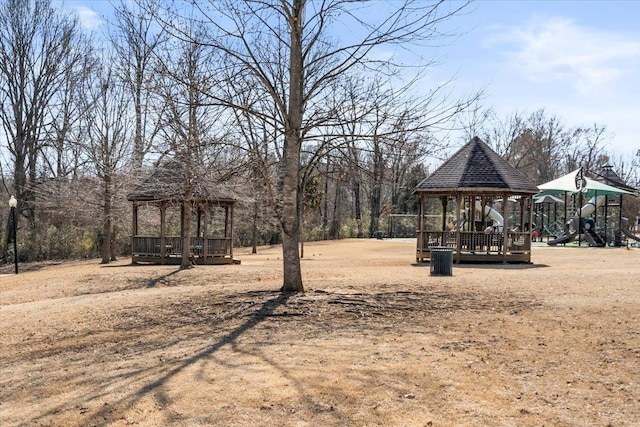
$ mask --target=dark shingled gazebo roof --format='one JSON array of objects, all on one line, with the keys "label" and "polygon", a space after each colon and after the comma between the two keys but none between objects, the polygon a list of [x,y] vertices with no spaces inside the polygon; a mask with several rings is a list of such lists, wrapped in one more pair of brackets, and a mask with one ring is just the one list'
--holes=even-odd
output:
[{"label": "dark shingled gazebo roof", "polygon": [[[175,159],[171,159],[161,165],[146,179],[131,192],[127,196],[128,201],[159,201],[163,200],[180,201],[184,200],[185,185],[186,175],[184,163]],[[191,197],[194,201],[205,201],[234,202],[235,200],[229,191],[219,186],[207,185],[201,182],[192,182]],[[207,174],[198,173],[201,178]]]},{"label": "dark shingled gazebo roof", "polygon": [[601,173],[595,173],[596,177],[596,180],[612,186],[618,188],[632,192],[636,192],[637,189],[627,185],[625,181],[614,171],[611,165],[605,165]]},{"label": "dark shingled gazebo roof", "polygon": [[513,195],[537,194],[540,190],[527,177],[511,166],[478,137],[475,137],[446,161],[429,176],[416,186],[414,192],[437,194],[468,193],[486,193],[501,194],[506,192]]}]

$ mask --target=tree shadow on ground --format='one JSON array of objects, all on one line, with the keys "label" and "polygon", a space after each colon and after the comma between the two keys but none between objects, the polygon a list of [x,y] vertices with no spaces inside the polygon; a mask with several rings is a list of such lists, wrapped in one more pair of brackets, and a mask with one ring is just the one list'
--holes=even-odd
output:
[{"label": "tree shadow on ground", "polygon": [[151,394],[159,400],[159,404],[165,406],[171,402],[163,391],[163,387],[173,378],[186,369],[202,360],[210,357],[226,345],[233,345],[244,334],[255,327],[266,319],[274,315],[276,310],[287,303],[293,294],[287,293],[278,293],[277,295],[263,302],[261,306],[242,324],[202,351],[195,354],[164,374],[154,381],[144,385],[122,397],[117,404],[106,407],[91,415],[86,421],[85,425],[100,425],[107,424],[119,418],[121,414],[112,412],[112,408],[121,406],[125,408],[130,407],[136,402]]},{"label": "tree shadow on ground", "polygon": [[[118,290],[126,290],[148,288],[153,288],[168,281],[168,279],[182,271],[184,271],[178,266],[171,266],[176,268],[175,269],[165,274],[161,274],[155,277],[151,278],[141,278],[136,280],[132,279],[128,280],[134,284]],[[139,264],[132,264],[120,265],[101,265],[100,268],[128,268],[133,267],[140,268],[149,267],[149,265]],[[157,264],[152,266],[158,266]],[[164,268],[167,265],[163,265]]]}]

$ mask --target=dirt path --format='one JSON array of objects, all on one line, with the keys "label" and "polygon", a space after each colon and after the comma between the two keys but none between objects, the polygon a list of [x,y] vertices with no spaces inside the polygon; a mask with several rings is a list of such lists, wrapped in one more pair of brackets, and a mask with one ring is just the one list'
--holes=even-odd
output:
[{"label": "dirt path", "polygon": [[278,294],[281,278],[281,248],[262,248],[257,256],[240,251],[241,265],[201,267],[181,272],[170,266],[130,266],[128,259],[103,267],[95,261],[63,263],[0,278],[0,425],[77,426],[211,426],[315,426],[320,425],[497,426],[635,426],[640,422],[640,249],[535,247],[532,265],[454,265],[454,277],[429,277],[429,267],[413,265],[415,244],[412,240],[348,240],[335,242],[306,243],[303,264],[306,293],[292,296]]}]

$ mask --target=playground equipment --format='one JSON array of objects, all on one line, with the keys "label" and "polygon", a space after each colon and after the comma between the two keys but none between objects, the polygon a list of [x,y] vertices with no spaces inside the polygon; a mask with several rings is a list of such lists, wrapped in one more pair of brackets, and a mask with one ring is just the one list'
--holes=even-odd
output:
[{"label": "playground equipment", "polygon": [[623,222],[621,230],[623,234],[624,234],[629,238],[638,242],[640,242],[640,237],[637,236],[630,231],[627,227],[628,222],[628,218],[622,217],[622,222]]},{"label": "playground equipment", "polygon": [[[614,186],[586,177],[582,167],[562,177],[538,186],[541,191],[535,198],[539,198],[543,196],[564,193],[566,203],[570,193],[575,201],[576,196],[583,197],[593,197],[589,203],[579,210],[575,216],[565,224],[563,233],[548,244],[566,243],[578,238],[586,240],[593,246],[603,246],[607,244],[614,246],[622,246],[622,236],[626,234],[622,222],[622,210],[623,196],[635,196],[637,190],[628,186],[612,171],[610,166],[604,166],[602,174],[596,174],[606,182],[616,184]],[[603,213],[595,215],[596,207],[603,207]],[[596,231],[594,225],[597,216],[599,229],[602,233]],[[569,218],[567,214],[567,205],[565,204],[564,218]],[[594,221],[586,220],[590,215],[594,216]],[[611,214],[611,210],[618,213],[615,216]]]},{"label": "playground equipment", "polygon": [[[483,210],[481,201],[477,200],[475,202],[475,212],[484,212],[484,216],[492,221],[492,226],[495,232],[499,232],[503,230],[504,224],[504,218],[498,211],[487,205],[485,205]],[[449,230],[464,229],[469,217],[470,217],[469,208],[466,208],[463,201],[460,206],[460,224],[458,225],[455,220],[450,221],[448,226]]]},{"label": "playground equipment", "polygon": [[[484,216],[492,220],[494,229],[499,232],[503,230],[504,224],[504,220],[503,216],[490,206],[485,205],[484,210]],[[477,211],[482,211],[482,205],[480,201],[476,201],[475,206]]]},{"label": "playground equipment", "polygon": [[536,225],[532,230],[532,239],[536,240],[538,238],[542,241],[545,236],[547,241],[563,234],[565,228],[563,222],[558,220],[558,205],[565,205],[565,200],[552,195],[548,194],[540,197],[534,197],[534,203],[537,209],[534,210],[534,221]]},{"label": "playground equipment", "polygon": [[[582,208],[577,211],[576,216],[569,219],[566,224],[564,233],[555,239],[549,241],[547,245],[554,245],[568,243],[579,237],[583,238],[592,246],[601,247],[606,246],[605,240],[596,232],[595,221],[591,216],[595,211],[605,203],[606,196],[593,196]],[[582,230],[584,234],[580,234]]]}]

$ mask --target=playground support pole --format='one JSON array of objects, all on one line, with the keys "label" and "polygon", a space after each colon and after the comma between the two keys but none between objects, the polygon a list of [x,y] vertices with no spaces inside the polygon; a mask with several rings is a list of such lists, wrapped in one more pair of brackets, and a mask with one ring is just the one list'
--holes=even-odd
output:
[{"label": "playground support pole", "polygon": [[[581,241],[580,237],[582,229],[581,220],[582,216],[581,208],[576,212],[580,213],[578,215],[577,223],[578,221],[578,231],[577,229],[578,235],[578,246],[581,246]],[[579,194],[579,201],[578,206],[583,206],[583,195],[581,191]]]},{"label": "playground support pole", "polygon": [[[619,235],[622,236],[622,216],[623,218],[622,211],[622,202],[623,196],[624,195],[620,194],[619,199],[619,212],[618,225]],[[622,238],[623,237],[620,237],[620,241]]]}]

